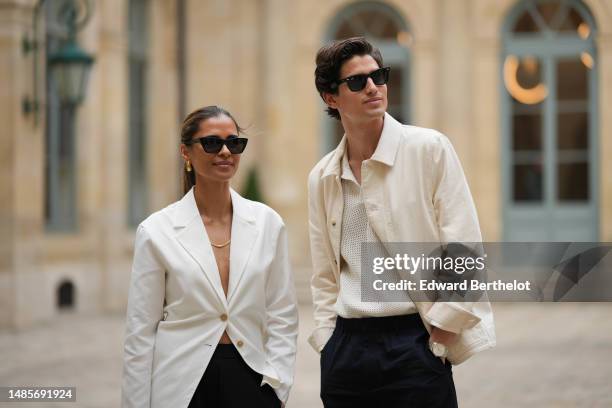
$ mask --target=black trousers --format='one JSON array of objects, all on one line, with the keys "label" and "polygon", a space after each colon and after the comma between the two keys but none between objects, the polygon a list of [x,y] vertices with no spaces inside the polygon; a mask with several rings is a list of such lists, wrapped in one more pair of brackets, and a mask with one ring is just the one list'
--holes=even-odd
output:
[{"label": "black trousers", "polygon": [[372,318],[346,319],[338,316],[334,333],[321,352],[321,397],[325,408],[383,407],[388,408],[436,407],[457,408],[457,401],[450,363],[445,364],[429,350],[428,343],[429,336],[418,314]]},{"label": "black trousers", "polygon": [[261,387],[262,375],[254,371],[246,364],[237,350],[232,344],[218,344],[201,380],[189,404],[189,408],[242,408],[246,407],[263,408],[279,408],[281,404],[274,391],[268,384]]}]

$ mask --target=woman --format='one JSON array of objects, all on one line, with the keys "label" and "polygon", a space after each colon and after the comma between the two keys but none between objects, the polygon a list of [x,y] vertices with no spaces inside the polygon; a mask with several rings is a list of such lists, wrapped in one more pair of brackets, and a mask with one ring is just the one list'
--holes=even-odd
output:
[{"label": "woman", "polygon": [[184,197],[179,201],[151,215],[137,229],[127,314],[122,401],[124,407],[266,407],[278,407],[286,402],[293,378],[297,333],[297,310],[292,276],[290,271],[285,227],[279,215],[263,204],[246,200],[229,187],[248,140],[240,136],[241,129],[230,113],[216,106],[207,106],[188,115],[183,124],[181,134],[181,154],[184,161]]}]

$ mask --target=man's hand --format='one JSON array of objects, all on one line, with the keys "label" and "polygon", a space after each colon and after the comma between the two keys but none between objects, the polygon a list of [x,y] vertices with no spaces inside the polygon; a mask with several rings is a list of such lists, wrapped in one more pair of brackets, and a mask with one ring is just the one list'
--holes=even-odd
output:
[{"label": "man's hand", "polygon": [[432,330],[430,334],[430,339],[431,341],[443,344],[448,347],[453,344],[456,340],[458,334],[448,331],[444,330],[434,326],[432,326]]}]

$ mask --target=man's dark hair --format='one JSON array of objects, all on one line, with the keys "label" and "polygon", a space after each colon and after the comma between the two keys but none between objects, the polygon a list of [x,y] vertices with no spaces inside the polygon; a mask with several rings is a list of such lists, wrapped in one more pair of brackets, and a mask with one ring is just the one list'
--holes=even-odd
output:
[{"label": "man's dark hair", "polygon": [[[353,37],[347,39],[335,41],[322,47],[318,52],[316,57],[315,84],[319,93],[322,98],[324,93],[328,93],[336,95],[338,92],[338,82],[341,68],[345,61],[349,60],[354,56],[370,55],[377,62],[379,67],[383,67],[383,59],[379,50],[370,43],[363,37]],[[326,112],[333,118],[340,120],[340,116],[338,110],[327,106]]]}]

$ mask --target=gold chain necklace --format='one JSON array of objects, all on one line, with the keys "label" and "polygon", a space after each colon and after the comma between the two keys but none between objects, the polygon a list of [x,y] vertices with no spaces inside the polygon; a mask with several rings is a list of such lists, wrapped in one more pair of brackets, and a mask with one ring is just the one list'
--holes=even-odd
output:
[{"label": "gold chain necklace", "polygon": [[230,244],[231,240],[231,237],[228,241],[222,244],[216,244],[211,241],[211,245],[217,248],[222,248]]}]

